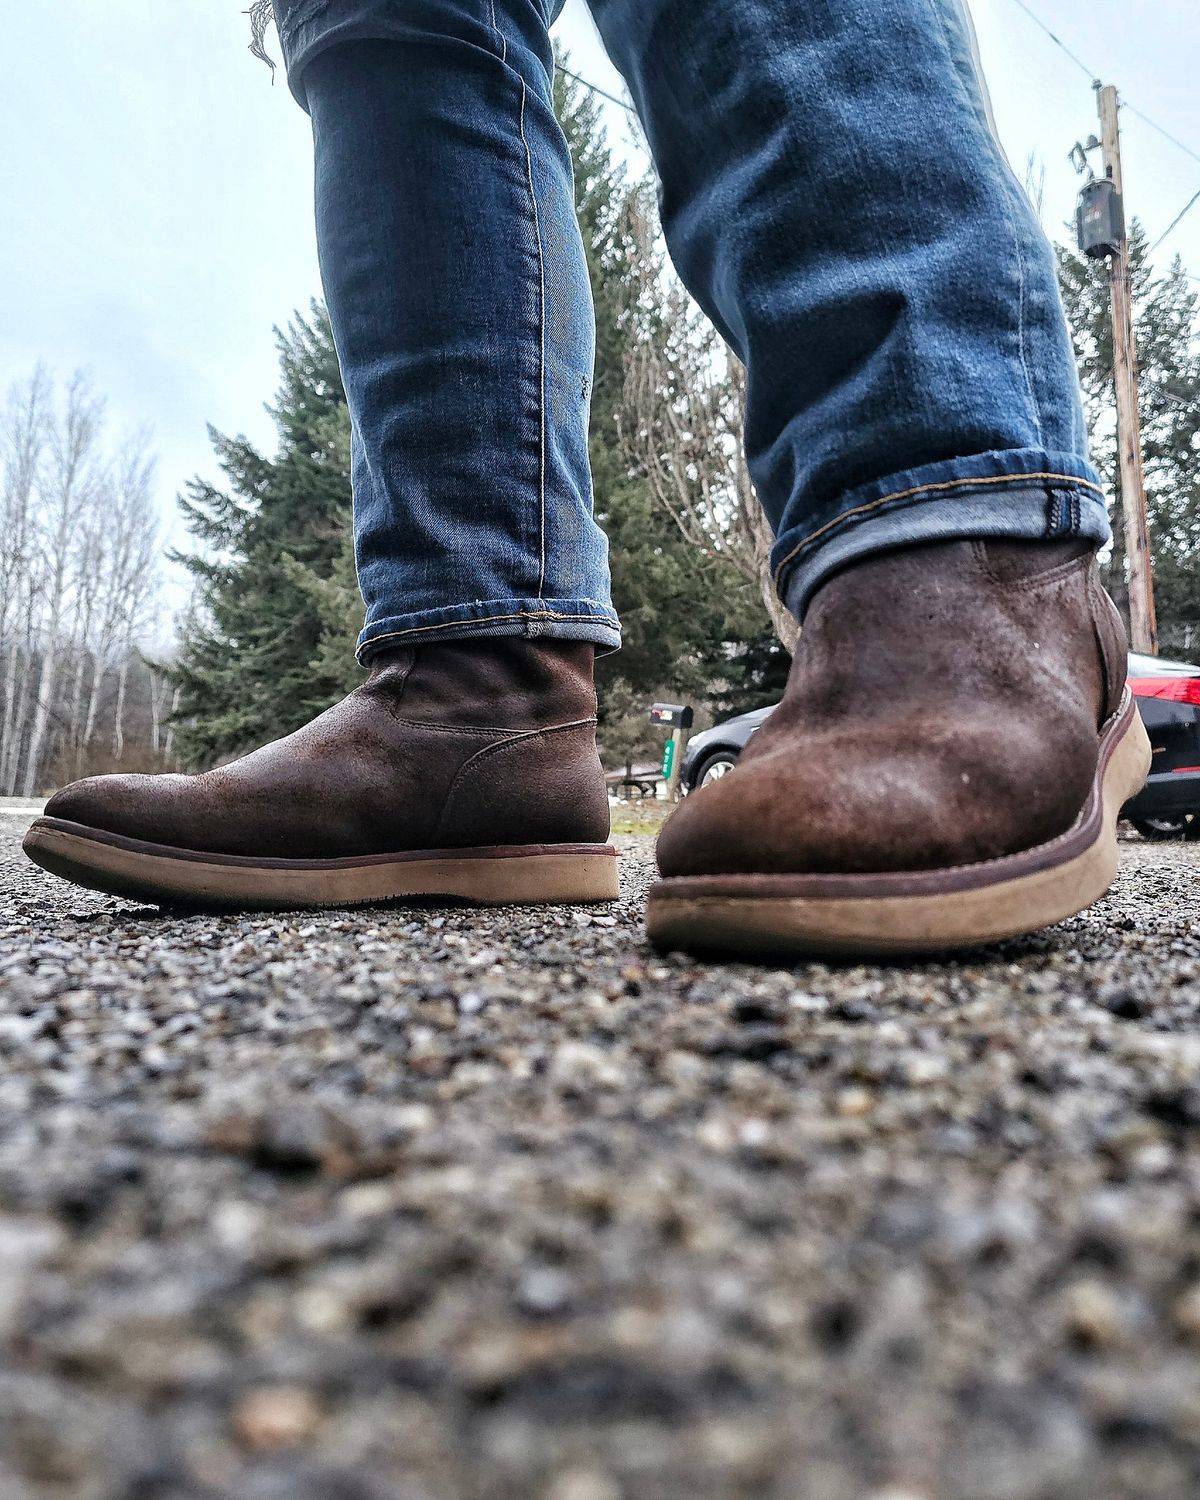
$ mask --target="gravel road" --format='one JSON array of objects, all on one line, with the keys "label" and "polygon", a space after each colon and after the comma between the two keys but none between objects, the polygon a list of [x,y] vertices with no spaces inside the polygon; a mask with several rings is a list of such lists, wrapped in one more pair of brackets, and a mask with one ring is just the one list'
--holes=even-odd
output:
[{"label": "gravel road", "polygon": [[19,816],[0,817],[0,1496],[5,1500],[937,1500],[1195,1500],[1200,1482],[1200,945],[1195,927],[1199,848],[1127,842],[1111,899],[1050,933],[945,965],[755,970],[651,954],[638,920],[652,862],[647,838],[625,839],[625,900],[615,909],[178,918],[70,889],[22,862]]}]

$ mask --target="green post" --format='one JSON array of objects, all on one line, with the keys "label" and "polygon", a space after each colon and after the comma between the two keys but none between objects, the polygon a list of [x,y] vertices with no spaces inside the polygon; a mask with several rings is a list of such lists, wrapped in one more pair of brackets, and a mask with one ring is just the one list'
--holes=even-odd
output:
[{"label": "green post", "polygon": [[667,799],[671,802],[678,800],[682,762],[682,754],[686,730],[676,726],[664,747],[664,768],[663,773],[667,779]]},{"label": "green post", "polygon": [[678,799],[684,748],[688,731],[694,722],[693,710],[686,705],[661,703],[652,705],[650,712],[650,721],[654,724],[672,728],[670,738],[665,742],[661,770],[667,784],[667,795],[669,802]]}]

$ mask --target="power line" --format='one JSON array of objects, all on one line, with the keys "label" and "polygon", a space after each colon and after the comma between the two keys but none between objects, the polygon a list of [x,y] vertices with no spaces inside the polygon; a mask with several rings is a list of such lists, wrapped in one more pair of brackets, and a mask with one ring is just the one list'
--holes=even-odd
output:
[{"label": "power line", "polygon": [[[1094,85],[1098,82],[1099,75],[1062,41],[1024,0],[1012,0]],[[1121,102],[1123,107],[1187,155],[1200,162],[1200,152],[1195,151],[1123,97]],[[628,102],[605,90],[558,63],[558,70],[583,88],[616,105],[635,117],[637,113]],[[1200,200],[1199,190],[1150,248],[1151,252],[1162,243],[1196,202]]]},{"label": "power line", "polygon": [[[1100,75],[1096,70],[1091,68],[1074,52],[1059,37],[1024,0],[1012,0],[1076,66],[1095,84]],[[1200,162],[1200,151],[1194,150],[1126,99],[1122,98],[1122,106],[1163,137],[1193,159]],[[631,113],[636,113],[628,103],[560,65],[559,70],[579,84]]]},{"label": "power line", "polygon": [[[1099,79],[1099,73],[1090,67],[1062,41],[1024,0],[1012,0],[1094,85]],[[1122,96],[1121,106],[1195,161],[1200,162],[1200,151],[1194,150],[1132,103]],[[586,89],[615,104],[633,116],[637,113],[628,102],[603,89],[569,69],[557,64],[558,70]]]},{"label": "power line", "polygon": [[561,73],[589,91],[605,99],[623,109],[632,116],[637,113],[628,102],[605,90],[560,64],[556,64],[557,70]]},{"label": "power line", "polygon": [[[1099,75],[1062,41],[1024,0],[1013,0],[1014,4],[1025,13],[1068,59],[1096,85]],[[1187,155],[1200,162],[1200,152],[1195,151],[1123,97],[1122,102],[1123,107]],[[636,117],[636,112],[629,103],[558,63],[558,71],[586,90],[606,100]],[[1150,247],[1148,253],[1152,253],[1172,232],[1200,198],[1199,190]]]},{"label": "power line", "polygon": [[[1026,14],[1075,65],[1092,79],[1094,88],[1099,86],[1099,75],[1091,69],[1062,41],[1024,0],[1013,0],[1014,4]],[[1190,147],[1123,97],[1121,103],[1122,107],[1193,159],[1200,162],[1200,153]],[[1198,190],[1166,229],[1149,248],[1147,254],[1152,253],[1172,232],[1200,198]]]},{"label": "power line", "polygon": [[1142,384],[1153,390],[1173,404],[1185,407],[1191,407],[1194,403],[1194,396],[1185,395],[1160,382],[1148,379],[1143,379]]},{"label": "power line", "polygon": [[[1050,28],[1024,0],[1013,0],[1014,4],[1026,14],[1078,68],[1096,84],[1100,76],[1097,71],[1088,67]],[[1122,96],[1121,106],[1193,159],[1200,162],[1200,153],[1187,145]]]},{"label": "power line", "polygon": [[1022,0],[1012,0],[1016,5],[1047,35],[1064,54],[1094,82],[1099,76],[1096,70],[1089,68],[1075,53],[1071,51],[1034,11]]},{"label": "power line", "polygon": [[1126,101],[1122,101],[1125,108],[1186,154],[1200,163],[1200,152],[1193,150],[1138,109]]},{"label": "power line", "polygon": [[1189,211],[1200,199],[1200,189],[1196,192],[1168,227],[1148,249],[1147,255],[1151,254],[1171,233]]}]

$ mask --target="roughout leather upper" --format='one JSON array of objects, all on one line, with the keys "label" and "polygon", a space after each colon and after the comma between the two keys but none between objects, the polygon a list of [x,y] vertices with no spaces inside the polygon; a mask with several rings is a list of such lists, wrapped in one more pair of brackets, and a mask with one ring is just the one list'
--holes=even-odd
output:
[{"label": "roughout leather upper", "polygon": [[734,773],[692,793],[659,836],[658,861],[663,876],[907,871],[942,868],[1011,854],[1046,842],[1071,826],[1089,795],[1098,760],[1099,726],[1120,704],[1127,664],[1124,628],[1098,579],[1090,542],[950,541],[884,552],[834,575],[815,597],[804,623],[783,701],[743,752]]},{"label": "roughout leather upper", "polygon": [[609,834],[608,802],[595,742],[594,646],[587,642],[487,638],[400,649],[379,660],[365,683],[305,727],[230,764],[200,775],[107,776],[83,780],[63,789],[47,804],[46,815],[150,842],[198,851],[268,858],[330,858],[428,849],[552,843],[603,843]]}]

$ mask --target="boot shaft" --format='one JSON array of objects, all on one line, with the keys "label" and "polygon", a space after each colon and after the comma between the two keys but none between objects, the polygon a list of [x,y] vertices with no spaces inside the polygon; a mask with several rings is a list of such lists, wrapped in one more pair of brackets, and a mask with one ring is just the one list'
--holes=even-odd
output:
[{"label": "boot shaft", "polygon": [[451,726],[489,727],[517,731],[547,728],[596,719],[595,648],[590,642],[555,640],[531,641],[519,637],[487,637],[405,647],[376,657],[362,693],[395,699],[400,717]]}]

